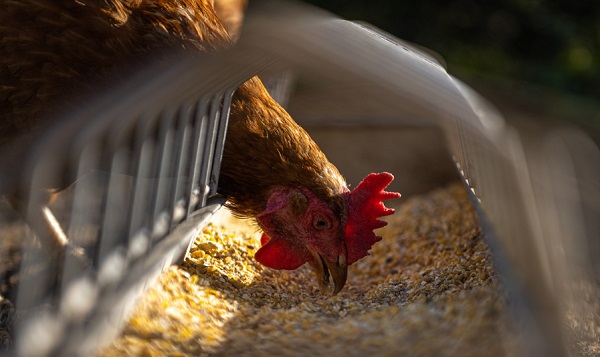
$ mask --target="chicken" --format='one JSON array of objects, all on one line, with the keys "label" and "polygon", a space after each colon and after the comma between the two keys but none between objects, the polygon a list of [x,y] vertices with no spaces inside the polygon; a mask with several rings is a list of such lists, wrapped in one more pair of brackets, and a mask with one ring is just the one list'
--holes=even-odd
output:
[{"label": "chicken", "polygon": [[[390,173],[371,174],[350,192],[342,176],[303,129],[294,122],[286,111],[272,99],[258,78],[254,77],[242,85],[234,94],[219,180],[218,191],[228,198],[227,206],[238,216],[255,219],[264,233],[261,240],[263,245],[256,253],[257,262],[275,269],[295,269],[307,262],[314,268],[321,289],[325,290],[331,274],[334,283],[333,294],[338,293],[346,283],[348,266],[367,255],[372,245],[380,239],[372,230],[386,225],[378,217],[394,213],[381,202],[401,195],[383,191],[394,178]],[[27,131],[45,127],[44,120],[52,120],[53,115],[80,105],[85,96],[97,88],[125,77],[128,69],[142,64],[150,58],[175,49],[196,52],[215,51],[232,46],[233,42],[208,0],[2,0],[0,10],[0,34],[4,53],[0,60],[0,97],[3,104],[0,108],[0,147]]]},{"label": "chicken", "polygon": [[[1,192],[18,212],[27,212],[27,206],[16,187],[20,176],[21,162],[25,150],[37,132],[42,131],[60,116],[85,104],[88,98],[108,86],[124,80],[128,72],[176,51],[200,52],[213,51],[231,46],[232,40],[213,10],[212,1],[182,0],[173,1],[103,0],[0,0],[0,101],[0,166],[0,187],[9,188],[11,192]],[[40,241],[48,251],[55,253],[72,248],[59,226],[53,223],[54,218],[44,206],[29,211],[28,222],[36,231],[48,232],[49,239]],[[65,187],[49,187],[48,202],[53,198],[51,192]],[[231,5],[225,13],[233,13]]]},{"label": "chicken", "polygon": [[348,266],[366,255],[371,246],[382,238],[375,235],[371,230],[384,226],[386,222],[378,221],[377,217],[394,213],[382,205],[382,200],[399,197],[399,194],[382,191],[394,179],[390,173],[371,174],[351,192],[342,176],[309,136],[268,94],[258,79],[254,78],[247,82],[237,91],[232,104],[229,125],[220,176],[219,191],[229,198],[228,207],[239,216],[256,218],[258,224],[264,233],[261,240],[263,245],[256,255],[256,259],[262,264],[271,268],[293,270],[308,262],[314,269],[321,289],[325,290],[330,272],[334,282],[334,293],[339,292],[345,284]]}]

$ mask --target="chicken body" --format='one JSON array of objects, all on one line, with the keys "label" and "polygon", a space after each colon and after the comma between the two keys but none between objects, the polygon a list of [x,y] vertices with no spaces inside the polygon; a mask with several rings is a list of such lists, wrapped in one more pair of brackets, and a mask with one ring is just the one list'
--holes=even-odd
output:
[{"label": "chicken body", "polygon": [[[211,1],[191,0],[0,0],[0,39],[3,52],[0,61],[0,149],[28,131],[43,127],[57,115],[82,105],[87,95],[106,85],[124,78],[130,70],[144,64],[149,59],[172,50],[197,52],[216,51],[233,45],[232,39],[215,13]],[[238,216],[254,218],[265,233],[257,258],[262,264],[279,269],[294,269],[308,261],[315,269],[321,286],[326,285],[330,271],[335,283],[334,293],[340,291],[345,282],[347,265],[365,255],[377,238],[371,231],[377,216],[370,215],[365,241],[354,232],[348,233],[349,220],[354,220],[352,202],[367,202],[353,199],[342,176],[311,139],[268,94],[259,79],[255,77],[242,85],[233,97],[219,181],[219,192],[227,196],[229,208]],[[390,175],[383,178],[386,183],[377,191],[361,194],[366,197],[375,196],[391,181]],[[381,195],[375,205],[383,207],[381,200],[398,196]],[[378,216],[392,213],[384,209]]]},{"label": "chicken body", "polygon": [[217,17],[209,1],[187,0],[166,1],[132,0],[0,0],[0,47],[2,51],[0,64],[0,147],[27,131],[40,127],[43,123],[82,105],[87,97],[107,85],[125,78],[130,71],[171,50],[209,51],[231,46],[232,40]]}]

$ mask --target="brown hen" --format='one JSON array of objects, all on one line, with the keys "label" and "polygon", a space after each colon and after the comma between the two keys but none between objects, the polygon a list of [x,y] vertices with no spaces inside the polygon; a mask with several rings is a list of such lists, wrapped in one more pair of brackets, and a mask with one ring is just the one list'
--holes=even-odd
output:
[{"label": "brown hen", "polygon": [[[0,62],[0,149],[30,131],[42,128],[59,113],[64,113],[83,104],[84,98],[105,85],[125,78],[129,71],[170,50],[213,51],[233,46],[233,41],[216,14],[211,1],[179,0],[1,0],[0,5],[0,39],[3,51]],[[393,178],[389,173],[371,174],[351,192],[335,166],[331,164],[305,131],[294,122],[286,111],[269,96],[259,79],[255,77],[242,85],[234,95],[219,181],[219,191],[228,198],[228,207],[238,216],[254,218],[263,230],[262,247],[255,256],[259,262],[276,269],[295,269],[307,262],[314,268],[321,288],[327,286],[330,272],[335,283],[334,294],[341,290],[346,280],[347,266],[366,255],[373,244],[380,239],[372,230],[386,224],[376,218],[394,211],[386,208],[381,201],[400,195],[383,191]]]}]

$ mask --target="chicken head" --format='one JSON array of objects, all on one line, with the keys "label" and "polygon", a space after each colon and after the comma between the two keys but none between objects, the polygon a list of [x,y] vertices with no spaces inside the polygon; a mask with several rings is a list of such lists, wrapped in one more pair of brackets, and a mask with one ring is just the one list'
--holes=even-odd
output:
[{"label": "chicken head", "polygon": [[265,210],[256,218],[264,232],[261,239],[262,246],[255,255],[258,262],[270,268],[290,270],[296,269],[308,262],[315,271],[321,291],[326,291],[330,274],[334,283],[333,294],[337,294],[343,287],[346,281],[348,266],[367,255],[373,244],[382,239],[372,230],[385,226],[386,222],[376,219],[379,217],[392,214],[395,210],[384,207],[383,200],[400,197],[399,193],[383,191],[394,180],[390,173],[369,174],[353,191],[346,190],[342,195],[345,208],[341,216],[335,214],[328,204],[305,188],[279,187],[272,192]]}]

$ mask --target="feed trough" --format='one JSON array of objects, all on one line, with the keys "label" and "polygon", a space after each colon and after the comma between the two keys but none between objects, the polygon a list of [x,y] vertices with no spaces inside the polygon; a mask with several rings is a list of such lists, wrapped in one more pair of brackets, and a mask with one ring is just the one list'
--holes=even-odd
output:
[{"label": "feed trough", "polygon": [[[575,307],[578,291],[573,281],[592,283],[598,277],[595,260],[600,171],[592,163],[600,162],[598,147],[586,133],[568,127],[547,128],[533,140],[531,134],[515,127],[474,91],[451,75],[431,56],[368,25],[345,21],[295,5],[267,3],[251,8],[242,37],[234,48],[204,59],[180,57],[132,75],[131,80],[95,99],[90,105],[68,115],[39,136],[35,146],[27,149],[19,180],[2,180],[16,186],[28,198],[30,230],[4,203],[2,214],[3,243],[2,259],[14,259],[2,273],[5,298],[16,311],[12,352],[25,356],[88,355],[114,338],[137,298],[167,266],[180,262],[193,240],[226,199],[217,192],[221,150],[225,144],[229,101],[236,87],[255,74],[267,78],[279,73],[274,92],[300,124],[309,130],[338,167],[353,181],[352,161],[327,147],[334,137],[357,144],[356,137],[365,139],[359,152],[366,153],[358,170],[383,169],[407,177],[396,182],[398,192],[420,193],[458,177],[467,187],[507,290],[523,340],[518,346],[523,355],[564,355],[568,350],[570,336],[563,326],[567,313],[582,318],[593,314],[584,305]],[[45,206],[48,187],[66,187],[48,207],[74,245],[59,257],[48,254],[38,245],[46,231],[35,228],[36,210]],[[372,144],[383,131],[391,135],[386,144]],[[417,153],[421,156],[389,157],[397,151]],[[402,170],[407,167],[420,168],[428,174]],[[387,156],[387,160],[372,157]]]}]

